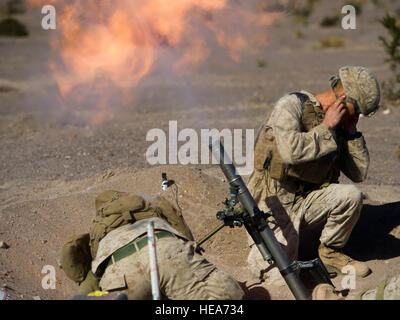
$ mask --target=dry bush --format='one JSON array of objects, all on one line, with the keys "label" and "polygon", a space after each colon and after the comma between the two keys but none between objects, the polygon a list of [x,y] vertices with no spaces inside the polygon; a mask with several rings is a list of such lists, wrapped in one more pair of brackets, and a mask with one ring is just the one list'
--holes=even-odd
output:
[{"label": "dry bush", "polygon": [[334,48],[342,48],[346,46],[346,39],[342,37],[338,36],[328,36],[320,38],[319,42],[316,43],[312,45],[313,49],[318,49],[318,50]]}]

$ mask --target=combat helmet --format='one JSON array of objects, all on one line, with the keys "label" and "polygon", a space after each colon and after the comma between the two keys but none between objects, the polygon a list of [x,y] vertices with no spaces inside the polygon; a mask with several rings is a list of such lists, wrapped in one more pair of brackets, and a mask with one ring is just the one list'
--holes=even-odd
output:
[{"label": "combat helmet", "polygon": [[339,75],[331,77],[330,82],[332,88],[340,79],[346,96],[346,100],[354,105],[356,112],[365,116],[371,116],[379,109],[380,93],[380,87],[375,75],[369,69],[358,66],[344,66],[339,69]]}]

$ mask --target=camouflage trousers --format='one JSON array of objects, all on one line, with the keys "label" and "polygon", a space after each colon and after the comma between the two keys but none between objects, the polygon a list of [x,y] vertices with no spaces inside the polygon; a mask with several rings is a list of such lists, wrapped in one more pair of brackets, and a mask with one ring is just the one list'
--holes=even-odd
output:
[{"label": "camouflage trousers", "polygon": [[[338,248],[344,247],[359,217],[362,206],[362,194],[354,185],[331,184],[329,186],[313,191],[306,195],[296,197],[293,203],[286,204],[282,201],[283,206],[286,210],[287,216],[283,217],[275,216],[270,226],[274,233],[277,239],[281,244],[290,261],[297,259],[299,240],[299,234],[302,229],[325,223],[319,241],[327,246]],[[252,245],[248,258],[248,263],[251,270],[254,275],[263,277],[268,282],[280,285],[284,283],[282,278],[278,270],[268,265],[263,259],[256,246]],[[268,210],[264,200],[261,198],[258,203],[261,210]]]},{"label": "camouflage trousers", "polygon": [[[160,292],[164,298],[175,300],[239,300],[243,298],[244,293],[239,284],[230,275],[223,271],[219,270],[202,256],[194,252],[194,247],[191,241],[186,242],[177,238],[162,238],[157,241],[156,247],[159,272],[159,278]],[[126,294],[130,300],[143,300],[152,299],[149,262],[149,257],[148,246],[124,258],[109,266],[105,271],[100,282],[100,286],[103,290],[112,291],[117,290]]]},{"label": "camouflage trousers", "polygon": [[350,295],[348,300],[400,300],[400,276],[399,274],[395,276],[382,282],[378,287],[361,292],[356,295]]}]

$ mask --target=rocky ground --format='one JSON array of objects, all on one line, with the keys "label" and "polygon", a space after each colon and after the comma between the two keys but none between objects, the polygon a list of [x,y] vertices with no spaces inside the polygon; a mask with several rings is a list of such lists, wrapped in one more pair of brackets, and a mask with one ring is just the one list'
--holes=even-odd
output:
[{"label": "rocky ground", "polygon": [[[266,30],[269,38],[268,44],[239,62],[228,61],[221,53],[210,57],[197,72],[177,76],[154,72],[145,77],[132,91],[134,99],[127,104],[109,106],[106,122],[91,126],[85,110],[61,108],[53,93],[55,85],[47,65],[51,53],[47,33],[40,28],[40,14],[33,10],[16,17],[29,28],[30,36],[25,38],[0,37],[0,241],[6,242],[8,248],[0,248],[0,284],[20,299],[69,299],[77,288],[57,266],[58,252],[68,235],[87,231],[94,214],[94,198],[105,189],[135,192],[149,198],[161,194],[174,201],[173,189],[161,190],[161,171],[176,182],[178,203],[196,238],[200,238],[218,224],[215,214],[228,192],[228,187],[218,167],[210,165],[180,165],[150,166],[145,157],[145,153],[150,144],[146,139],[147,132],[154,127],[168,131],[168,121],[177,120],[179,129],[192,128],[198,131],[204,128],[257,129],[277,99],[285,93],[301,89],[317,92],[327,89],[329,77],[343,65],[363,65],[373,70],[381,81],[390,78],[390,70],[384,61],[385,54],[377,37],[386,33],[377,20],[385,14],[385,7],[366,0],[355,30],[343,30],[339,27],[321,28],[318,22],[336,8],[332,2],[320,1],[306,26],[297,22],[288,14]],[[400,107],[384,102],[384,107],[374,117],[360,119],[359,130],[363,132],[370,152],[371,164],[368,178],[358,186],[367,197],[361,217],[346,248],[354,257],[367,262],[373,272],[368,278],[357,280],[356,291],[374,287],[385,278],[400,273],[400,162],[396,154],[400,132]],[[246,261],[248,250],[245,230],[225,228],[204,245],[205,255],[220,268],[229,272],[247,287],[247,299],[294,299],[288,289],[259,283],[247,270]],[[304,234],[300,255],[304,259],[315,258],[318,241],[318,230]],[[42,268],[47,265],[55,266],[57,283],[55,290],[42,288]],[[316,45],[323,36],[341,36],[346,42],[345,47],[317,49]],[[332,279],[339,289],[343,278]],[[388,8],[395,8],[396,2],[386,1]],[[96,112],[95,107],[87,106],[90,112]],[[344,176],[341,182],[348,183]]]}]

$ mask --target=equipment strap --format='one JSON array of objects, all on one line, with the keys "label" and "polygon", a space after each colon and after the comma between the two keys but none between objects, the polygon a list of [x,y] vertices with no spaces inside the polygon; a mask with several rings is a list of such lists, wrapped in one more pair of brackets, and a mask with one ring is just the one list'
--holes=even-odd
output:
[{"label": "equipment strap", "polygon": [[363,295],[369,290],[364,290],[362,291],[358,294],[357,295],[354,299],[357,300],[362,300]]},{"label": "equipment strap", "polygon": [[386,286],[386,280],[385,280],[381,282],[378,286],[376,294],[376,300],[384,300],[384,290]]},{"label": "equipment strap", "polygon": [[[384,290],[386,286],[386,280],[384,280],[378,285],[375,298],[377,300],[384,300]],[[360,292],[355,298],[355,300],[362,300],[363,295],[368,291],[368,289]]]}]

